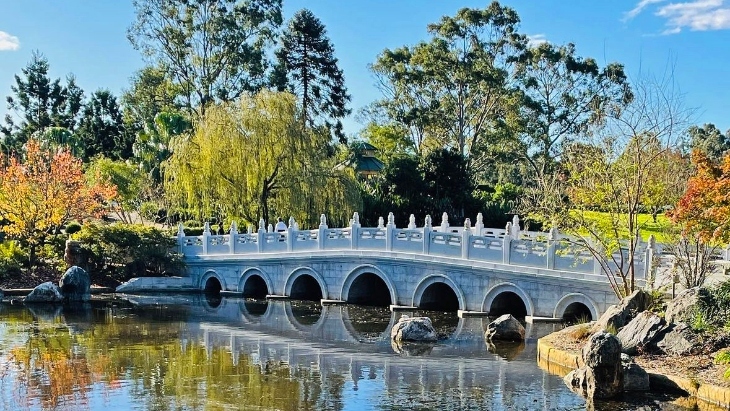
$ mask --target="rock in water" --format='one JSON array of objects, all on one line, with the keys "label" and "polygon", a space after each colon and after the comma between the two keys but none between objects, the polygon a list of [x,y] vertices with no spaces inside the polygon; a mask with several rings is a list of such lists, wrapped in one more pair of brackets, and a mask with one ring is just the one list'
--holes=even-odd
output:
[{"label": "rock in water", "polygon": [[78,266],[73,266],[64,273],[59,282],[59,285],[66,301],[90,301],[90,278],[87,272]]},{"label": "rock in water", "polygon": [[499,317],[489,324],[485,333],[485,338],[491,341],[523,341],[525,337],[525,329],[519,321],[510,314],[506,314]]},{"label": "rock in water", "polygon": [[650,344],[657,334],[665,328],[665,324],[662,318],[652,312],[644,311],[638,315],[619,331],[617,336],[622,346],[622,352],[627,354],[634,355],[640,350],[642,350]]},{"label": "rock in water", "polygon": [[429,317],[410,317],[403,315],[391,329],[391,339],[395,341],[413,341],[420,342],[436,341],[438,337]]},{"label": "rock in water", "polygon": [[649,391],[650,385],[648,373],[640,366],[634,362],[630,356],[626,354],[621,354],[622,369],[624,384],[624,391]]},{"label": "rock in water", "polygon": [[623,391],[623,376],[621,360],[621,345],[618,339],[610,333],[602,331],[592,335],[581,351],[584,366],[568,374],[564,380],[572,389],[590,399],[605,399],[614,397]]},{"label": "rock in water", "polygon": [[51,282],[45,282],[35,287],[31,292],[24,300],[25,303],[58,303],[63,301],[63,296],[58,286]]}]

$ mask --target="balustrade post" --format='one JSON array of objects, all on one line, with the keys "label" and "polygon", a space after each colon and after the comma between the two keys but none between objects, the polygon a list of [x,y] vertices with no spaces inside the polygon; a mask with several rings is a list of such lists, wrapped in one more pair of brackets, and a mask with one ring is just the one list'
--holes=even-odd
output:
[{"label": "balustrade post", "polygon": [[547,269],[554,269],[557,249],[557,245],[559,238],[559,234],[557,228],[553,226],[550,230],[548,236],[547,254]]},{"label": "balustrade post", "polygon": [[232,221],[230,229],[229,238],[229,253],[234,255],[235,251],[235,246],[238,234],[236,222]]},{"label": "balustrade post", "polygon": [[178,226],[177,239],[179,252],[180,254],[184,254],[183,248],[184,244],[184,236],[185,236],[183,224],[179,222]]},{"label": "balustrade post", "polygon": [[445,212],[443,212],[442,217],[442,219],[440,227],[441,232],[446,233],[448,232],[449,225],[448,218],[448,214]]},{"label": "balustrade post", "polygon": [[505,235],[503,239],[503,264],[510,264],[511,242],[511,234],[512,227],[510,222],[507,222],[505,229]]},{"label": "balustrade post", "polygon": [[359,248],[360,231],[361,225],[359,220],[359,216],[358,212],[353,212],[353,218],[351,224],[351,249],[355,250]]},{"label": "balustrade post", "polygon": [[475,225],[475,235],[480,236],[482,236],[484,232],[483,214],[480,211],[477,216],[477,221]]},{"label": "balustrade post", "polygon": [[293,217],[291,215],[288,222],[287,231],[286,241],[287,247],[287,251],[290,252],[294,250],[294,246],[295,236],[294,231],[296,227],[296,223]]},{"label": "balustrade post", "polygon": [[202,234],[202,239],[203,255],[207,255],[208,254],[208,250],[209,238],[211,234],[210,227],[208,222],[204,222],[204,230]]},{"label": "balustrade post", "polygon": [[462,233],[461,246],[462,247],[461,251],[461,255],[463,259],[468,259],[469,257],[470,238],[472,234],[471,231],[471,222],[469,218],[466,218],[464,222],[464,229]]},{"label": "balustrade post", "polygon": [[415,221],[416,220],[414,214],[411,214],[409,218],[408,230],[409,229],[417,229]]},{"label": "balustrade post", "polygon": [[393,247],[393,241],[394,231],[396,227],[394,221],[394,215],[391,211],[388,215],[388,221],[386,227],[386,251],[392,251]]},{"label": "balustrade post", "polygon": [[259,221],[259,228],[257,234],[257,251],[260,253],[264,251],[265,243],[264,245],[265,239],[265,232],[266,234],[265,226],[265,222],[263,218],[262,217]]},{"label": "balustrade post", "polygon": [[318,247],[321,251],[325,249],[325,239],[326,231],[328,228],[325,214],[321,214],[320,218],[320,222],[318,236]]},{"label": "balustrade post", "polygon": [[520,220],[518,216],[519,215],[514,215],[513,220],[511,226],[511,230],[510,234],[513,240],[519,240],[520,238]]},{"label": "balustrade post", "polygon": [[432,225],[432,219],[430,215],[425,216],[425,223],[423,229],[423,254],[429,255],[430,251],[431,234],[433,230]]},{"label": "balustrade post", "polygon": [[644,262],[644,280],[653,280],[652,272],[654,269],[654,258],[657,253],[657,249],[656,240],[653,234],[648,237],[647,247],[645,251]]}]

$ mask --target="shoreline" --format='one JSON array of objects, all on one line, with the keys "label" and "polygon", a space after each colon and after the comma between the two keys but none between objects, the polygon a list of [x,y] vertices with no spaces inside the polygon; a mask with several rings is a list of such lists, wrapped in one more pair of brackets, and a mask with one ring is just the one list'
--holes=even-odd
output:
[{"label": "shoreline", "polygon": [[[722,387],[700,382],[694,379],[660,373],[650,369],[645,369],[649,375],[650,389],[671,392],[682,392],[698,400],[696,405],[701,410],[707,410],[730,409],[730,388]],[[563,377],[573,370],[579,368],[580,357],[578,353],[557,348],[548,339],[559,332],[555,332],[537,340],[537,358],[538,366],[550,373]]]}]

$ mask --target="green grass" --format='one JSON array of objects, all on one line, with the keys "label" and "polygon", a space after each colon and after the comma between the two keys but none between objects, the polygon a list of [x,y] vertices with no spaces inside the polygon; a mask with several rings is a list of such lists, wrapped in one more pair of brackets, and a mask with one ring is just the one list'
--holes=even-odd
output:
[{"label": "green grass", "polygon": [[[643,241],[648,240],[649,236],[653,234],[657,242],[669,242],[671,241],[667,233],[673,226],[671,222],[666,216],[661,214],[657,216],[657,222],[654,224],[651,214],[638,214],[638,222],[640,226],[640,233]],[[602,226],[605,228],[609,226],[609,214],[604,212],[586,211],[585,210],[584,215],[588,219],[597,221]],[[622,230],[621,235],[628,238],[628,230]]]}]

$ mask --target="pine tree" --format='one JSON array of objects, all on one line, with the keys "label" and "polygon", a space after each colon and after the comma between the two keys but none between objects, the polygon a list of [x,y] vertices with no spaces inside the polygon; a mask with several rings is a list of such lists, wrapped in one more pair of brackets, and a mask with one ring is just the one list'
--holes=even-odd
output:
[{"label": "pine tree", "polygon": [[296,13],[281,36],[279,48],[276,52],[277,63],[272,74],[272,83],[280,91],[289,91],[298,96],[303,118],[302,121],[306,127],[313,128],[324,126],[342,142],[345,142],[341,120],[351,112],[347,105],[351,99],[347,92],[342,71],[338,66],[338,60],[334,56],[334,49],[320,20],[310,10],[304,9]]}]

